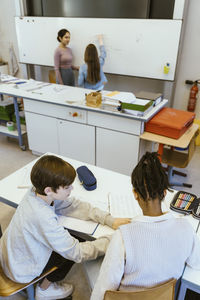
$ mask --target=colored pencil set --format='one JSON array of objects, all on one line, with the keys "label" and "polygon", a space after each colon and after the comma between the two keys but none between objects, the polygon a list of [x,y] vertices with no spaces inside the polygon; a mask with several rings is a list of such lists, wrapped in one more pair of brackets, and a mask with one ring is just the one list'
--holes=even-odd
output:
[{"label": "colored pencil set", "polygon": [[170,208],[175,211],[180,212],[178,213],[188,214],[192,213],[193,216],[200,219],[200,199],[197,198],[196,195],[182,191],[180,191],[176,193],[170,205]]}]

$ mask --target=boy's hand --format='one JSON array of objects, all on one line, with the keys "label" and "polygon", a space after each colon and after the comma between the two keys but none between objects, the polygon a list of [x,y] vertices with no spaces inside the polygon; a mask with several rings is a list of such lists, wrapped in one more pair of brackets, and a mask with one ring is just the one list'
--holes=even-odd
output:
[{"label": "boy's hand", "polygon": [[126,224],[131,223],[131,219],[129,218],[115,218],[113,223],[112,226],[113,229],[117,229],[119,226]]}]

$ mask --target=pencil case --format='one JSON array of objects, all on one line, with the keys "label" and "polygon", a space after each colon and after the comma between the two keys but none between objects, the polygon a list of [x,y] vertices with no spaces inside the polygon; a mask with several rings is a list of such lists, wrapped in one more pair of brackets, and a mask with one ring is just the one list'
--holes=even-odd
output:
[{"label": "pencil case", "polygon": [[197,198],[197,196],[193,194],[186,192],[182,191],[178,191],[173,198],[172,202],[170,204],[170,209],[179,213],[188,214],[186,215],[192,214],[193,216],[194,217],[200,220],[200,198]]},{"label": "pencil case", "polygon": [[90,191],[96,189],[97,185],[97,182],[95,177],[93,173],[85,166],[80,166],[76,171],[78,175],[78,177],[81,183],[86,190]]}]

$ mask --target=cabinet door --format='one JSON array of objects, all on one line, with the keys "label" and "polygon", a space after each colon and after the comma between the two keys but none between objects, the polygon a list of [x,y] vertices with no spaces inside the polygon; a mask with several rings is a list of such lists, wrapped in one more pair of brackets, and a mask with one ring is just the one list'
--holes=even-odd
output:
[{"label": "cabinet door", "polygon": [[25,112],[26,122],[28,137],[29,148],[33,151],[41,153],[50,152],[57,154],[59,154],[58,151],[57,129],[57,120],[54,118],[29,112]]},{"label": "cabinet door", "polygon": [[74,159],[91,164],[95,164],[95,127],[83,124],[68,121],[64,121],[58,120],[58,135],[59,151],[61,155]]},{"label": "cabinet door", "polygon": [[97,166],[109,169],[126,175],[130,175],[134,167],[138,161],[139,141],[139,137],[134,135],[114,131],[100,128],[97,128],[96,145],[96,164]]}]

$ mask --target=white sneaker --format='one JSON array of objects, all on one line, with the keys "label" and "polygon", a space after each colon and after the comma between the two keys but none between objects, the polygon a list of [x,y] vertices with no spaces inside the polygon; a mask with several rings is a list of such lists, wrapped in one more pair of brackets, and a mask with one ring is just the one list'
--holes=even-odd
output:
[{"label": "white sneaker", "polygon": [[41,289],[38,283],[36,287],[35,298],[37,300],[52,300],[65,298],[72,294],[73,290],[73,285],[65,283],[60,285],[56,283],[51,283],[49,287],[45,290]]}]

